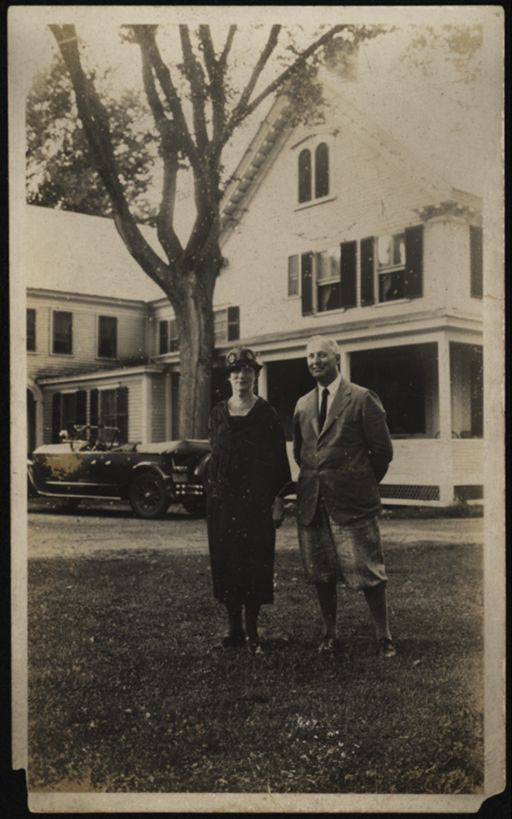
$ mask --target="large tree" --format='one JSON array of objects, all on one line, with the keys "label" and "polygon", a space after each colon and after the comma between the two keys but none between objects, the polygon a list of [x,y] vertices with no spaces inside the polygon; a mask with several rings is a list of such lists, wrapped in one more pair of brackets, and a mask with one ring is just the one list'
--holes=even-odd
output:
[{"label": "large tree", "polygon": [[[275,25],[270,28],[263,48],[254,60],[245,85],[237,93],[229,77],[230,57],[237,30],[235,25],[229,26],[222,47],[216,47],[209,26],[200,24],[194,32],[185,24],[178,27],[181,52],[179,59],[165,62],[160,48],[158,27],[153,25],[124,26],[125,38],[140,48],[143,86],[159,140],[159,152],[163,166],[162,194],[156,222],[157,235],[163,253],[156,253],[142,235],[131,207],[129,194],[122,180],[108,107],[98,91],[94,78],[82,65],[82,46],[73,25],[50,25],[71,79],[78,113],[88,145],[91,160],[108,193],[116,226],[129,252],[148,276],[162,288],[175,311],[180,339],[180,435],[203,436],[206,432],[210,398],[210,385],[214,348],[213,304],[214,287],[223,261],[220,244],[221,202],[223,191],[223,152],[236,131],[272,94],[286,93],[290,102],[290,117],[302,115],[311,100],[318,100],[318,88],[315,84],[315,63],[324,48],[338,35],[341,45],[374,36],[379,28],[336,25],[323,31],[304,49],[288,46],[288,65],[280,64],[277,74],[272,81],[260,82],[271,59],[275,58],[283,27]],[[178,171],[185,163],[192,173],[195,219],[187,241],[182,243],[175,228],[175,213]]]}]

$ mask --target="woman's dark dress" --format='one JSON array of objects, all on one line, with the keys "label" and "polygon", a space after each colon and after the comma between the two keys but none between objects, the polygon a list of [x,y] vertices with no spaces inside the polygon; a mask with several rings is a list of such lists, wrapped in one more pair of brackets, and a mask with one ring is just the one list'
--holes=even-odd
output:
[{"label": "woman's dark dress", "polygon": [[207,484],[207,510],[209,546],[213,581],[214,596],[222,602],[273,603],[273,572],[275,541],[275,531],[272,519],[272,504],[277,494],[291,479],[284,434],[276,412],[265,400],[258,398],[247,416],[230,416],[226,400],[214,406],[210,418],[210,436],[212,451]]}]

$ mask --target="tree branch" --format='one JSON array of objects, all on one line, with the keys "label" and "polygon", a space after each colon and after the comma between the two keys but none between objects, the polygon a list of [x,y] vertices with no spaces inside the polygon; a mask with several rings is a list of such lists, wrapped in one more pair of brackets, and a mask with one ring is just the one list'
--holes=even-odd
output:
[{"label": "tree branch", "polygon": [[169,275],[169,267],[153,250],[147,242],[130,212],[117,173],[106,111],[95,89],[94,84],[85,74],[81,64],[77,38],[74,25],[50,25],[49,27],[56,41],[72,80],[78,112],[84,129],[94,165],[104,184],[111,199],[115,225],[129,252],[150,278],[163,289]]},{"label": "tree branch", "polygon": [[206,65],[210,81],[214,83],[217,72],[217,62],[209,25],[200,24],[198,27],[198,36],[202,46]]},{"label": "tree branch", "polygon": [[237,27],[236,25],[230,25],[225,45],[219,60],[219,66],[224,72],[227,64],[227,59],[232,46]]},{"label": "tree branch", "polygon": [[254,111],[259,106],[263,100],[280,87],[296,72],[303,66],[309,57],[323,45],[348,26],[341,24],[331,28],[331,29],[316,40],[298,56],[296,60],[273,81],[250,103],[243,108],[238,104],[230,119],[222,139],[223,145],[227,142],[236,126],[238,125]]},{"label": "tree branch", "polygon": [[[202,45],[204,56],[210,82],[210,100],[212,108],[212,122],[213,128],[210,155],[215,156],[217,149],[222,146],[220,139],[226,123],[226,98],[224,81],[226,66],[226,61],[223,57],[225,51],[227,59],[226,45],[220,60],[216,60],[210,29],[208,25],[200,25],[198,29],[199,38]],[[231,26],[229,31],[237,27]]]},{"label": "tree branch", "polygon": [[146,94],[160,138],[160,145],[159,152],[164,164],[164,174],[161,203],[157,220],[157,236],[171,264],[177,260],[182,254],[182,246],[174,230],[174,213],[176,197],[178,166],[178,148],[174,133],[174,123],[167,118],[156,88],[153,72],[148,53],[139,42],[141,53],[143,82]]},{"label": "tree branch", "polygon": [[207,97],[207,91],[203,69],[196,57],[193,50],[188,25],[179,25],[179,30],[184,62],[184,71],[191,89],[191,99],[193,111],[193,119],[197,145],[202,154],[207,148],[209,141],[206,125],[205,106],[205,101]]},{"label": "tree branch", "polygon": [[245,110],[256,85],[264,68],[277,44],[282,25],[273,25],[266,43],[258,59],[247,84],[240,97],[239,101],[232,114],[232,120],[236,123],[240,121],[240,116]]},{"label": "tree branch", "polygon": [[149,25],[132,25],[132,29],[139,43],[146,51],[151,64],[173,117],[175,125],[175,135],[182,153],[187,156],[194,166],[198,160],[198,153],[189,131],[179,96],[173,83],[170,71],[163,61],[156,41],[155,26]]}]

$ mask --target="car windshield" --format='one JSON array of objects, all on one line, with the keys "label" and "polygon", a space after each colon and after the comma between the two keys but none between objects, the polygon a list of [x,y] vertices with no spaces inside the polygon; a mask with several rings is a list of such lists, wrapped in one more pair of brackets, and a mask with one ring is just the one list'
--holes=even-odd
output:
[{"label": "car windshield", "polygon": [[105,448],[110,449],[120,445],[120,432],[118,427],[100,425],[74,425],[72,432],[72,440],[77,443],[80,442],[80,449],[89,448]]}]

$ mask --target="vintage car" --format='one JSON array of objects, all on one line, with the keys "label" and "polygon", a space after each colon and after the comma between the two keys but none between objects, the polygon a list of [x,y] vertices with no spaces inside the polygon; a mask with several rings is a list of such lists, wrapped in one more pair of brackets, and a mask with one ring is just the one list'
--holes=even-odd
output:
[{"label": "vintage car", "polygon": [[187,439],[157,443],[119,443],[119,430],[114,427],[96,427],[85,425],[73,427],[70,437],[66,431],[60,433],[61,443],[44,445],[35,449],[28,463],[29,490],[34,495],[64,500],[68,506],[77,506],[82,499],[128,499],[136,516],[153,520],[164,515],[171,502],[182,504],[193,516],[205,513],[205,497],[201,465],[208,457],[211,448],[206,440]]}]

